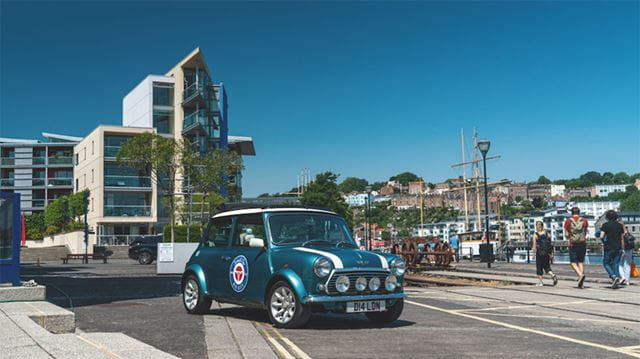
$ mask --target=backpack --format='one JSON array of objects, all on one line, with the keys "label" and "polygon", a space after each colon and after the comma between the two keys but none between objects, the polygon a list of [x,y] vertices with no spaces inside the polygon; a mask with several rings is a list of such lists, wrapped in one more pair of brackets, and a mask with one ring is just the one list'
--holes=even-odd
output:
[{"label": "backpack", "polygon": [[624,242],[624,248],[625,250],[634,249],[635,245],[635,238],[633,235],[626,233],[623,238]]},{"label": "backpack", "polygon": [[536,253],[537,255],[541,255],[545,256],[550,254],[552,252],[553,248],[551,240],[547,234],[546,233],[542,235],[538,234]]},{"label": "backpack", "polygon": [[573,216],[570,220],[570,227],[569,236],[572,243],[586,243],[586,238],[584,228],[584,224],[581,217],[574,219]]}]

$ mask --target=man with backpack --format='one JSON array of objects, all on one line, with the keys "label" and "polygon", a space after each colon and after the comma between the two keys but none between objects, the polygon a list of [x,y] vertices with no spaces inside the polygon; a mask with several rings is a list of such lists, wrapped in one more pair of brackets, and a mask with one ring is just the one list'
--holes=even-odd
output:
[{"label": "man with backpack", "polygon": [[570,264],[577,276],[578,288],[583,288],[584,282],[586,277],[584,271],[584,263],[586,252],[586,237],[588,226],[588,221],[584,218],[580,218],[580,209],[574,206],[571,210],[572,216],[564,221],[564,237],[568,244],[570,257]]},{"label": "man with backpack", "polygon": [[612,210],[608,210],[605,215],[607,220],[600,229],[600,238],[602,241],[606,235],[607,240],[604,242],[603,261],[603,265],[609,276],[613,280],[612,288],[617,289],[623,281],[619,273],[619,265],[620,259],[624,251],[624,228],[622,224],[617,221],[617,213]]}]

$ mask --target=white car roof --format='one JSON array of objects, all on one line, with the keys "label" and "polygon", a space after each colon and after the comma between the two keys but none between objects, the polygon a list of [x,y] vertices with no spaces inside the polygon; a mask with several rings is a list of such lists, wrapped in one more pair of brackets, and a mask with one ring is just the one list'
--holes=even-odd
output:
[{"label": "white car roof", "polygon": [[337,213],[331,211],[318,209],[306,208],[290,207],[292,208],[255,208],[232,210],[226,211],[215,215],[211,218],[216,218],[229,216],[249,214],[263,213],[268,212],[308,212],[323,213],[328,214],[337,215]]}]

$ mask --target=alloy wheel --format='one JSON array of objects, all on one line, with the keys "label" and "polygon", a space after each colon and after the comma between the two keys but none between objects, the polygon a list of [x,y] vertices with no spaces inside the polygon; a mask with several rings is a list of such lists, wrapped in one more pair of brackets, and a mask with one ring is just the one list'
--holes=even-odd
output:
[{"label": "alloy wheel", "polygon": [[271,299],[270,307],[271,313],[274,319],[280,323],[285,324],[289,322],[294,316],[296,309],[296,305],[295,296],[292,291],[292,290],[284,286],[280,286],[273,293]]},{"label": "alloy wheel", "polygon": [[198,300],[199,293],[198,284],[193,279],[189,279],[185,285],[183,293],[183,299],[186,306],[188,310],[192,310],[196,307]]}]

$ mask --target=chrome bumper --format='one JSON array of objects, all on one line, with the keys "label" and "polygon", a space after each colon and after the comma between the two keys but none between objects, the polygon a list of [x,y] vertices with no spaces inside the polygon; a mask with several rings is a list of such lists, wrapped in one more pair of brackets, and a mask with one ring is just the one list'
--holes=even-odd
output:
[{"label": "chrome bumper", "polygon": [[401,299],[406,298],[406,294],[403,291],[398,293],[394,293],[374,295],[347,296],[315,296],[311,295],[303,298],[302,303],[305,304],[323,303],[330,302],[336,302],[359,301],[378,300],[397,299]]}]

